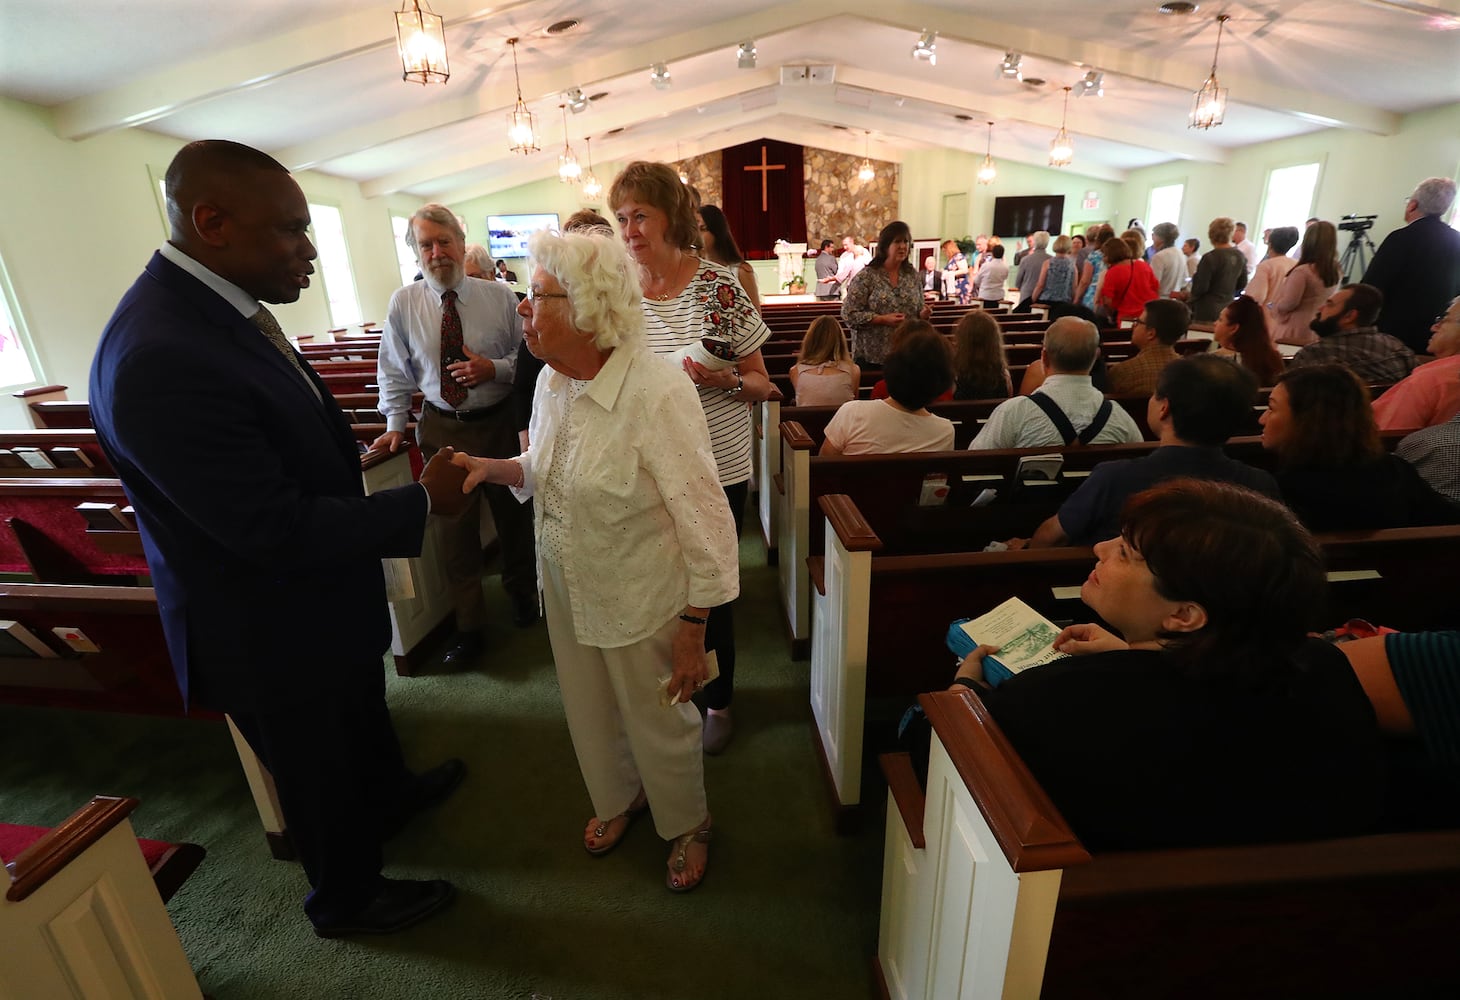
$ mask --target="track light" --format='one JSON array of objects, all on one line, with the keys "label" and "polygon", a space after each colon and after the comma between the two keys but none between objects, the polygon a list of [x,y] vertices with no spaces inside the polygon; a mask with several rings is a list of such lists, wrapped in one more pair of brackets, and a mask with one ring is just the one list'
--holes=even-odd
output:
[{"label": "track light", "polygon": [[589,104],[589,100],[584,94],[581,88],[575,87],[567,91],[563,95],[568,110],[576,114],[585,111]]},{"label": "track light", "polygon": [[1089,70],[1082,79],[1075,84],[1073,95],[1077,98],[1088,95],[1099,97],[1103,97],[1103,72]]},{"label": "track light", "polygon": [[1008,79],[1022,80],[1022,54],[1011,51],[1007,52],[996,71],[996,77]]},{"label": "track light", "polygon": [[671,75],[667,65],[661,62],[653,64],[651,68],[651,82],[656,89],[663,90],[669,89],[671,85]]},{"label": "track light", "polygon": [[756,42],[752,40],[747,40],[740,43],[737,49],[737,65],[739,69],[756,69],[757,55]]},{"label": "track light", "polygon": [[913,47],[911,54],[914,59],[928,62],[932,66],[936,65],[936,58],[935,43],[937,32],[928,30],[924,30],[920,37]]}]

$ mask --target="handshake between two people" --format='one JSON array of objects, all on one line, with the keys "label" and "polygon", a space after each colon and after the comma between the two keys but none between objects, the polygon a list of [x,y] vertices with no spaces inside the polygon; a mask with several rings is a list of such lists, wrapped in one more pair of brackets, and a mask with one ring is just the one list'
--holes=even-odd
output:
[{"label": "handshake between two people", "polygon": [[520,486],[522,482],[521,465],[511,460],[477,458],[457,451],[448,446],[437,451],[425,465],[419,480],[428,492],[431,513],[446,516],[461,514],[467,507],[472,493],[486,481],[511,486]]}]

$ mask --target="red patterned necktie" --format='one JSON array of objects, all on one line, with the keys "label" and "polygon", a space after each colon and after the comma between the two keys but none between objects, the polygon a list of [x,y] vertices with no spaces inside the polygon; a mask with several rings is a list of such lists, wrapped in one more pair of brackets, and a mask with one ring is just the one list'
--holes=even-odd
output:
[{"label": "red patterned necktie", "polygon": [[467,389],[457,381],[448,370],[449,365],[466,360],[461,322],[456,305],[457,294],[456,290],[446,290],[442,296],[442,318],[440,332],[441,358],[440,365],[440,394],[444,402],[454,408],[460,406],[467,396]]}]

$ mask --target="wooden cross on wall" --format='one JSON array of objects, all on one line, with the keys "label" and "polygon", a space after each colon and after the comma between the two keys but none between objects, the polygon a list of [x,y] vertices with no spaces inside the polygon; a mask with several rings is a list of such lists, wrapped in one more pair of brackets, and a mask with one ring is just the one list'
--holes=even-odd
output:
[{"label": "wooden cross on wall", "polygon": [[762,212],[768,211],[768,172],[772,170],[786,170],[786,164],[768,164],[767,146],[761,145],[761,165],[748,165],[742,168],[746,171],[759,171],[761,175]]}]

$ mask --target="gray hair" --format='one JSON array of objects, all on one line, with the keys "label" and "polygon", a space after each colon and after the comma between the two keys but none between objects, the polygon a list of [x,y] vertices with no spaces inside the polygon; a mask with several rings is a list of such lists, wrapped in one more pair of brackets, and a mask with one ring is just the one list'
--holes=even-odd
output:
[{"label": "gray hair", "polygon": [[1448,210],[1455,201],[1457,187],[1455,181],[1441,177],[1431,177],[1421,182],[1416,187],[1410,198],[1415,201],[1420,212],[1428,216],[1439,216]]},{"label": "gray hair", "polygon": [[1160,240],[1163,247],[1171,247],[1176,245],[1180,232],[1178,226],[1171,222],[1163,222],[1155,225],[1151,231],[1152,238]]},{"label": "gray hair", "polygon": [[483,275],[491,275],[494,269],[494,263],[487,248],[480,244],[472,243],[466,245],[464,253],[464,262],[472,262]]},{"label": "gray hair", "polygon": [[1033,247],[1037,250],[1046,250],[1050,241],[1050,234],[1046,231],[1041,230],[1032,234]]},{"label": "gray hair", "polygon": [[449,230],[464,244],[465,240],[465,233],[458,217],[445,206],[437,203],[428,203],[415,211],[409,219],[405,239],[407,246],[419,257],[419,252],[414,231],[414,223],[418,220],[430,221]]},{"label": "gray hair", "polygon": [[645,326],[639,268],[630,257],[622,241],[610,233],[595,228],[561,233],[540,229],[527,240],[532,265],[550,274],[565,288],[572,325],[602,351],[642,339]]},{"label": "gray hair", "polygon": [[1093,366],[1100,349],[1100,337],[1098,328],[1093,323],[1076,316],[1063,316],[1048,327],[1043,342],[1043,348],[1049,359],[1052,374],[1088,374]]}]

